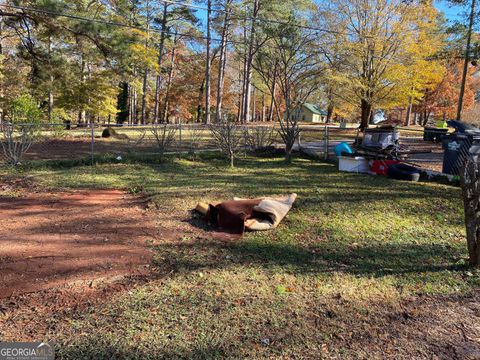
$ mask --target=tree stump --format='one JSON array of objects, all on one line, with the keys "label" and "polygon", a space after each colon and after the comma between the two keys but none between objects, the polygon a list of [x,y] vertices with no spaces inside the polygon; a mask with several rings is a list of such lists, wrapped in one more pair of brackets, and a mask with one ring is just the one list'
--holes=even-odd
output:
[{"label": "tree stump", "polygon": [[480,157],[480,146],[473,146],[471,149],[464,168],[461,174],[462,195],[464,203],[465,220],[467,243],[469,255],[469,262],[471,266],[480,266]]}]

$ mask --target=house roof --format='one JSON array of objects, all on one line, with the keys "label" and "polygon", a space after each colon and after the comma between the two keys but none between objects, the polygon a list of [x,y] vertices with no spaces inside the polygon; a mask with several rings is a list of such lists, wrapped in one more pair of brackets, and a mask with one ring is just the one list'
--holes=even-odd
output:
[{"label": "house roof", "polygon": [[326,111],[322,110],[321,108],[316,105],[309,103],[305,103],[303,106],[313,113],[316,114],[320,115],[325,116],[327,115]]}]

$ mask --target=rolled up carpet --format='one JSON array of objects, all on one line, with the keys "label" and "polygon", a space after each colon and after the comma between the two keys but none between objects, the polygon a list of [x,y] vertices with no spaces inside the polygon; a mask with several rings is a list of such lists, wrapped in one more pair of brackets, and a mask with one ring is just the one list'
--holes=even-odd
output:
[{"label": "rolled up carpet", "polygon": [[230,201],[226,201],[215,205],[209,204],[207,212],[205,204],[198,204],[196,210],[205,215],[206,220],[211,222],[215,225],[217,225],[224,231],[235,234],[243,234],[245,230],[259,231],[272,229],[276,227],[288,213],[296,199],[297,194],[292,194],[287,196],[255,199],[242,199],[236,198]]}]

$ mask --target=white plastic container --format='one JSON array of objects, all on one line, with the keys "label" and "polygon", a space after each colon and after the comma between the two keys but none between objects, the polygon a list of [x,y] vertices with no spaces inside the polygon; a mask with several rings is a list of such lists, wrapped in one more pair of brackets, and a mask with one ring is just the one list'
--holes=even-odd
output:
[{"label": "white plastic container", "polygon": [[368,161],[363,157],[358,156],[356,157],[351,157],[341,156],[337,159],[339,159],[339,171],[347,172],[364,173],[370,173],[370,167]]}]

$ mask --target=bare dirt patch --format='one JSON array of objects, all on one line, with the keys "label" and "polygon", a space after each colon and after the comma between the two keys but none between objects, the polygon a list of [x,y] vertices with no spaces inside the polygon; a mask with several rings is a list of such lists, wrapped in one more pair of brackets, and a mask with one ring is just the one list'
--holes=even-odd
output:
[{"label": "bare dirt patch", "polygon": [[96,189],[76,191],[69,193],[35,193],[20,197],[0,197],[0,298],[56,287],[77,281],[91,281],[95,279],[118,275],[137,275],[147,271],[152,255],[147,242],[155,239],[158,233],[153,217],[142,208],[139,200],[121,191]]}]

